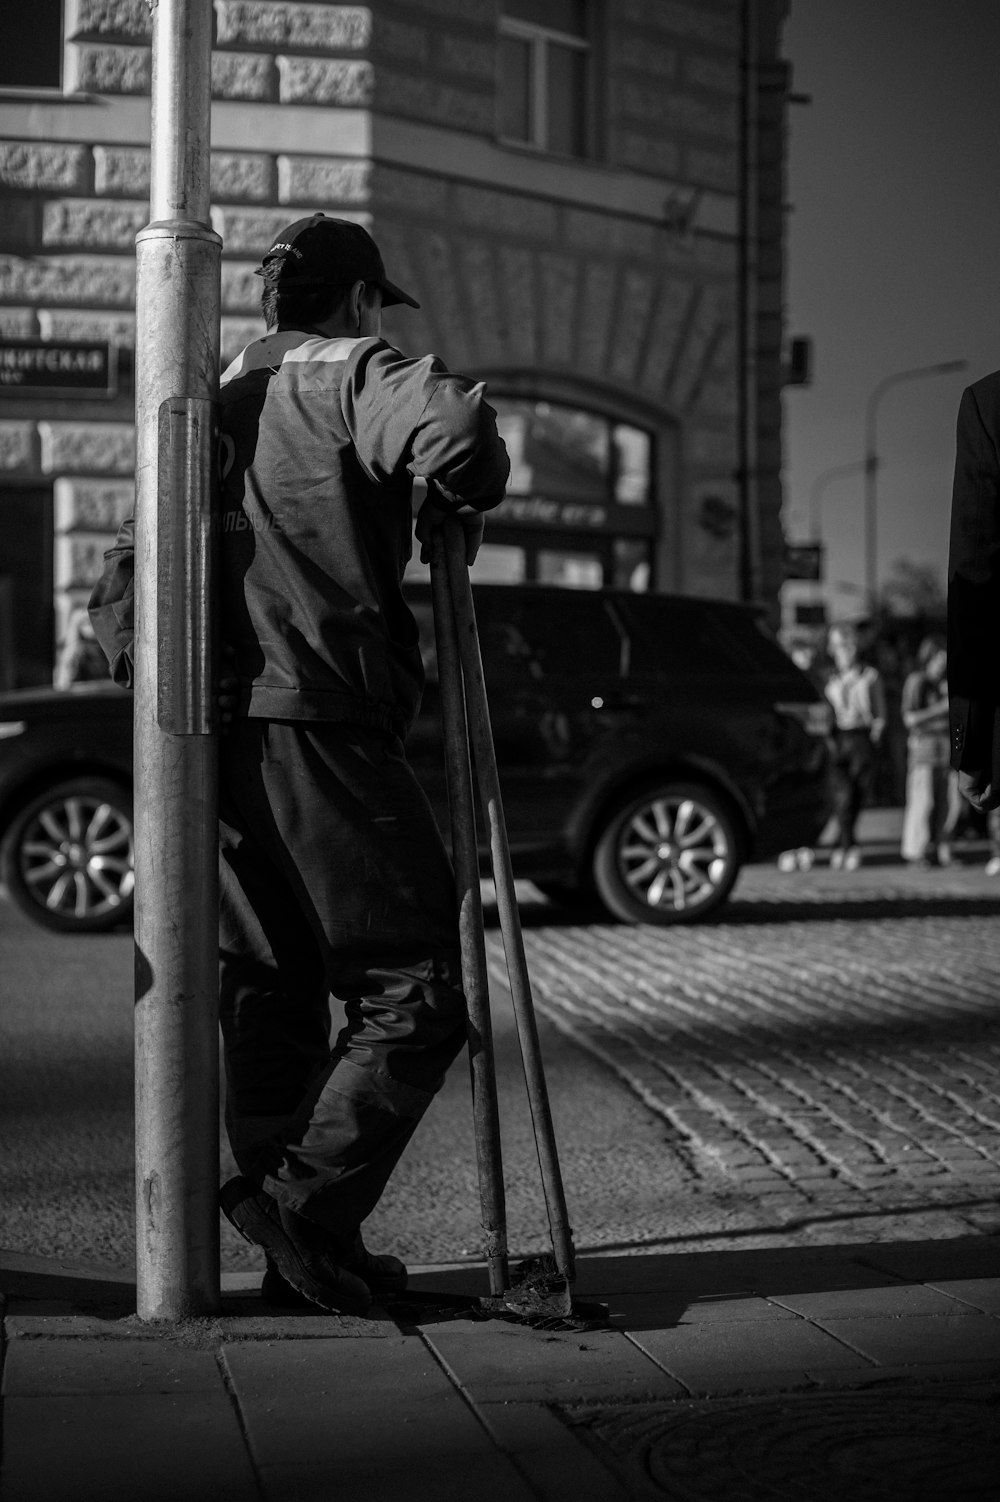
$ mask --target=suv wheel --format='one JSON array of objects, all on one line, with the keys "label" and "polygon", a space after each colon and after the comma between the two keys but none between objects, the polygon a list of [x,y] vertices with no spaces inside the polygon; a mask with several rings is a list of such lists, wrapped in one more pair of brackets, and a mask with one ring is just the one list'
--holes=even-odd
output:
[{"label": "suv wheel", "polygon": [[3,839],[2,868],[12,898],[30,918],[52,929],[83,932],[109,929],[130,917],[133,900],[133,825],[129,796],[119,784],[105,778],[83,777],[55,784],[24,807],[10,825]]},{"label": "suv wheel", "polygon": [[593,856],[593,881],[603,902],[614,916],[625,922],[663,925],[698,921],[717,908],[731,891],[740,867],[740,841],[738,824],[727,802],[713,790],[697,783],[667,781],[648,787],[616,810],[598,837]]}]

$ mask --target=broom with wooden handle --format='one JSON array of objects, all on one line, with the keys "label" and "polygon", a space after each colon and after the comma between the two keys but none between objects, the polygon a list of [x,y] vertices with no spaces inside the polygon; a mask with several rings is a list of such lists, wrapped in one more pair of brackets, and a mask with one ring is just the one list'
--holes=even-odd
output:
[{"label": "broom with wooden handle", "polygon": [[[492,1295],[512,1312],[571,1314],[569,1287],[575,1275],[573,1247],[517,906],[462,526],[450,518],[432,531],[430,557],[453,845],[458,893],[463,978],[469,1009],[474,1121],[483,1219]],[[519,1283],[512,1287],[507,1258],[505,1202],[482,913],[470,749],[473,753],[483,815],[488,827],[498,910],[552,1246],[555,1276],[551,1267],[526,1265]]]}]

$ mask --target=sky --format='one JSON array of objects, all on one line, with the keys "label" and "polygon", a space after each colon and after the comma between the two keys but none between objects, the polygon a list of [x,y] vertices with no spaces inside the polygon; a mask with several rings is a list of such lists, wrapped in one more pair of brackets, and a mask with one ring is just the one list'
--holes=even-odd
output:
[{"label": "sky", "polygon": [[897,557],[935,566],[944,582],[957,407],[964,385],[1000,367],[1000,0],[792,0],[783,49],[793,66],[793,92],[811,96],[811,103],[790,106],[788,335],[810,335],[814,344],[813,384],[785,392],[785,529],[793,541],[809,538],[811,501],[817,489],[831,614],[861,614],[858,591],[865,578],[862,473],[823,480],[831,469],[863,461],[866,405],[876,384],[899,371],[955,360],[967,361],[965,372],[911,379],[892,386],[878,402],[876,424],[879,577],[883,579]]}]

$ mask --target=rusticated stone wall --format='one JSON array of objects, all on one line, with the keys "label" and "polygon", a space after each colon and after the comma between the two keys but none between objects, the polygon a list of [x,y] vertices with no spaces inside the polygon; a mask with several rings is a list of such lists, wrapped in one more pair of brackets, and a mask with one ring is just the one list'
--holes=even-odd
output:
[{"label": "rusticated stone wall", "polygon": [[[405,347],[433,347],[459,368],[488,371],[493,389],[503,390],[505,372],[535,371],[540,395],[546,395],[548,379],[578,382],[584,402],[626,396],[641,402],[644,423],[653,408],[661,413],[661,439],[680,446],[684,473],[660,497],[664,512],[658,573],[661,584],[732,597],[736,587],[734,525],[725,537],[700,525],[699,508],[706,485],[713,494],[724,492],[735,516],[737,382],[734,357],[736,248],[723,240],[699,240],[648,224],[628,224],[605,213],[530,198],[516,192],[438,181],[429,192],[422,174],[376,165],[372,201],[376,231],[392,276],[420,300],[421,312],[393,311],[386,317],[386,332]],[[677,531],[684,533],[683,556],[678,556]],[[690,525],[677,513],[690,511]]]},{"label": "rusticated stone wall", "polygon": [[[212,150],[213,223],[224,239],[222,347],[224,361],[261,331],[255,265],[282,225],[318,207],[372,227],[394,278],[420,298],[421,311],[392,310],[386,332],[408,350],[434,349],[453,366],[487,373],[495,390],[533,376],[587,402],[634,401],[673,458],[661,473],[660,583],[693,592],[730,596],[738,593],[739,307],[736,195],[740,184],[740,0],[617,0],[606,8],[597,47],[599,159],[560,178],[558,161],[496,144],[496,0],[374,0],[368,5],[276,0],[216,0],[212,92],[229,125]],[[109,119],[135,121],[150,80],[150,21],[147,0],[66,0],[64,88],[78,93],[71,124],[42,138],[24,105],[24,129],[0,137],[0,332],[51,339],[109,339],[124,352],[119,398],[44,406],[4,394],[0,408],[0,485],[52,479],[56,490],[57,578],[64,602],[80,599],[105,542],[131,501],[131,351],[134,340],[134,238],[148,217],[150,147],[142,127],[108,129]],[[758,208],[768,244],[760,258],[758,454],[764,509],[757,528],[766,594],[777,594],[779,557],[784,109],[780,88],[769,96],[761,123],[762,181]],[[346,124],[362,118],[391,125],[389,150],[362,151]],[[777,56],[785,0],[760,0],[770,52]],[[400,143],[410,126],[429,152],[426,162]],[[471,156],[445,144],[459,133]],[[616,197],[618,181],[643,187]]]}]

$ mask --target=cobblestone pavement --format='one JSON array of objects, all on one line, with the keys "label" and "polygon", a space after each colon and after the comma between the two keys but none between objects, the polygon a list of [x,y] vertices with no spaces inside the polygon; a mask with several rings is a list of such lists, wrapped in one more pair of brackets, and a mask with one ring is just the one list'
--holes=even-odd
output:
[{"label": "cobblestone pavement", "polygon": [[[785,877],[773,867],[748,867],[718,922],[657,930],[599,923],[585,927],[543,905],[525,908],[525,945],[538,1010],[609,1068],[662,1120],[685,1172],[679,1246],[805,1244],[1000,1233],[1000,1068],[1000,881],[984,876],[981,864],[918,871],[886,862],[846,874],[823,867]],[[489,933],[490,965],[499,979],[505,974],[500,935]]]}]

